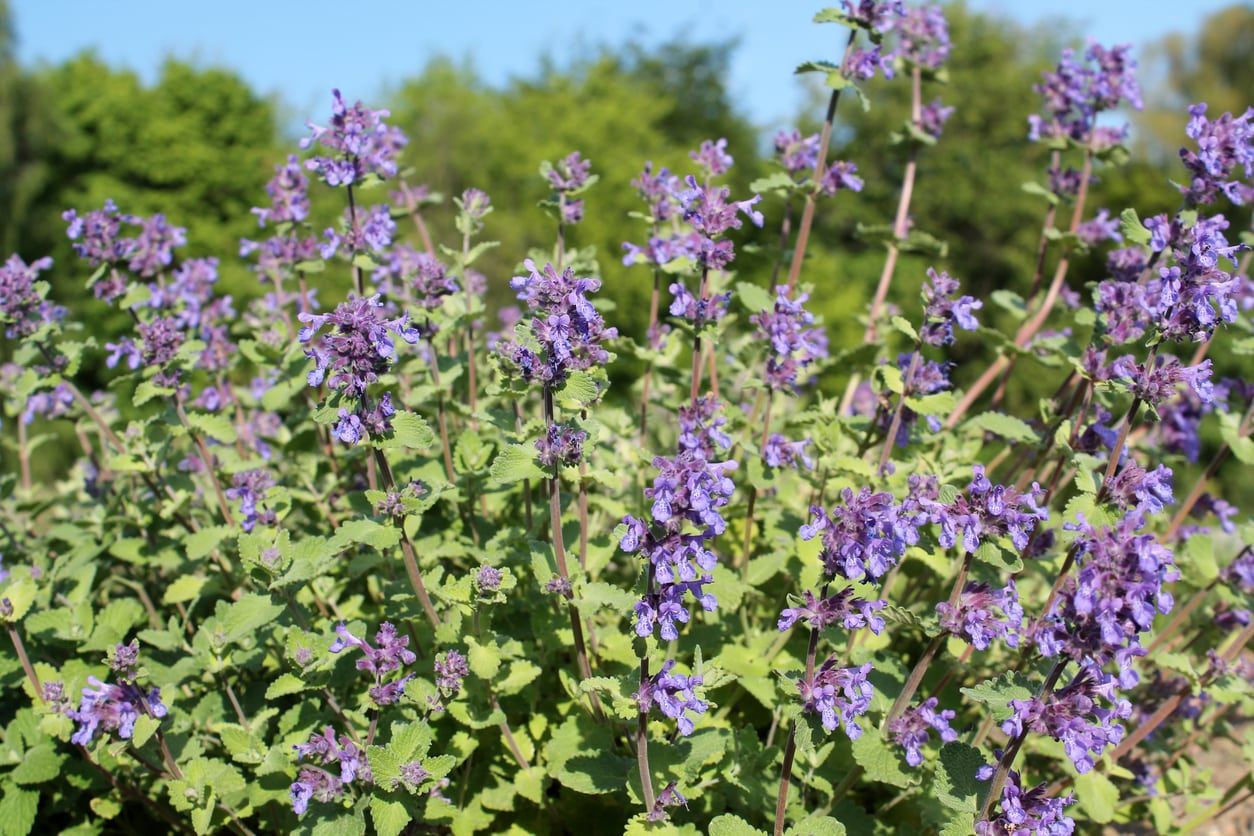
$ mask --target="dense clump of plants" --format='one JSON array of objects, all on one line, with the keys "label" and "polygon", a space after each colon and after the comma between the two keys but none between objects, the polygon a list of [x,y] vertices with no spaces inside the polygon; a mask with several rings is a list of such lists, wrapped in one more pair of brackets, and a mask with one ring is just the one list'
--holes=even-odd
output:
[{"label": "dense clump of plants", "polygon": [[[1238,116],[1188,109],[1177,213],[1142,219],[1085,206],[1094,177],[1118,178],[1125,134],[1109,114],[1140,99],[1128,48],[1069,50],[1043,79],[1027,137],[1051,150],[1043,182],[1027,184],[1045,212],[1034,275],[981,301],[940,267],[898,276],[901,253],[946,253],[910,208],[916,174],[954,109],[923,89],[943,85],[951,42],[939,7],[848,0],[815,18],[848,29],[838,60],[803,63],[832,90],[821,133],[777,136],[778,171],[737,195],[721,182],[735,162],[725,140],[703,142],[685,172],[643,164],[622,257],[652,289],[647,333],[620,334],[578,227],[598,179],[579,151],[541,165],[554,239],[522,254],[514,277],[483,276],[473,266],[492,243],[490,193],[471,187],[450,201],[406,180],[396,159],[407,138],[379,111],[334,95],[332,113],[273,174],[253,239],[239,246],[266,292],[243,308],[215,290],[219,259],[186,257],[178,219],[134,216],[113,203],[64,213],[79,262],[54,268],[134,320],[134,335],[100,345],[48,298],[49,259],[0,267],[0,323],[13,354],[2,375],[7,428],[20,468],[2,480],[0,612],[12,650],[0,659],[5,726],[0,831],[506,833],[1068,833],[1110,822],[1149,821],[1161,832],[1183,831],[1229,810],[1250,782],[1217,787],[1194,759],[1199,746],[1235,731],[1250,702],[1254,526],[1213,490],[1220,469],[1254,462],[1250,383],[1216,376],[1207,353],[1220,340],[1240,359],[1251,349],[1249,253],[1220,211],[1254,201],[1254,110]],[[894,139],[906,162],[895,219],[862,230],[886,249],[861,345],[836,352],[806,302],[842,277],[807,274],[806,252],[815,217],[877,174],[828,157],[839,105],[877,74],[911,84],[913,109]],[[33,484],[30,465],[50,421],[71,425],[82,455],[50,484]],[[780,230],[767,270],[737,273],[739,230],[747,224]],[[947,352],[957,340],[982,340],[989,365],[968,390],[954,389]],[[1037,377],[1051,394],[1020,415],[1006,412],[1006,382],[1014,374]],[[1067,284],[1073,257],[1104,252],[1109,278],[1083,289]],[[343,196],[339,222],[320,230],[310,220],[311,187]],[[614,392],[606,369],[627,354],[645,367],[637,385]],[[489,316],[482,302],[488,283],[508,282],[518,304]],[[433,241],[427,219],[451,210],[460,241]],[[887,302],[892,284],[919,287],[919,306],[899,311]],[[85,366],[111,369],[104,391],[79,388]]]}]

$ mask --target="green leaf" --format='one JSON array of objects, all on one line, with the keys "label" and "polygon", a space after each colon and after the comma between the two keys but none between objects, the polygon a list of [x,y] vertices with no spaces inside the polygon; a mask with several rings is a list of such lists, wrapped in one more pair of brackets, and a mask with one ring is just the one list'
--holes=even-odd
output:
[{"label": "green leaf", "polygon": [[14,786],[5,786],[3,797],[0,801],[0,833],[4,836],[24,836],[30,832],[33,827],[38,807],[39,793],[35,791],[24,790]]},{"label": "green leaf", "polygon": [[204,803],[191,811],[192,824],[197,836],[202,836],[210,831],[216,800],[215,794],[211,789]]},{"label": "green leaf", "polygon": [[191,560],[199,560],[213,552],[225,538],[234,533],[236,529],[226,526],[213,526],[203,528],[187,536],[184,541],[187,557]]},{"label": "green leaf", "polygon": [[182,575],[167,587],[162,599],[163,604],[168,604],[184,603],[195,599],[207,582],[207,578],[194,575]]},{"label": "green leaf", "polygon": [[621,790],[633,765],[632,761],[614,754],[613,741],[609,730],[601,726],[594,726],[579,715],[572,715],[556,730],[544,750],[548,774],[570,790],[585,794],[605,794]]},{"label": "green leaf", "polygon": [[384,551],[395,547],[401,539],[401,532],[398,528],[384,525],[371,519],[358,519],[345,522],[336,530],[333,541],[342,547],[353,542],[365,545],[380,551]]},{"label": "green leaf", "polygon": [[155,734],[159,727],[160,721],[156,718],[145,714],[138,717],[136,720],[131,741],[136,748],[141,748]]},{"label": "green leaf", "polygon": [[1254,439],[1240,433],[1239,415],[1231,412],[1219,412],[1219,420],[1221,436],[1230,449],[1235,458],[1244,464],[1254,464]]},{"label": "green leaf", "polygon": [[831,816],[815,814],[808,817],[798,822],[792,827],[785,831],[785,836],[844,836],[847,832],[845,825],[837,819]]},{"label": "green leaf", "polygon": [[120,803],[111,797],[105,796],[98,796],[92,798],[89,802],[90,809],[99,817],[106,820],[110,820],[116,817],[121,811],[122,807]]},{"label": "green leaf", "polygon": [[865,729],[860,737],[852,742],[852,748],[854,759],[863,769],[867,778],[874,781],[902,788],[909,786],[914,780],[914,776],[902,769],[902,760],[898,753],[883,740],[880,730],[873,728]]},{"label": "green leaf", "polygon": [[51,744],[39,744],[28,749],[22,756],[21,762],[8,774],[8,779],[19,785],[39,784],[59,777],[64,756],[58,754]]},{"label": "green leaf", "polygon": [[389,801],[373,795],[370,799],[370,809],[371,817],[379,836],[398,836],[411,819],[411,815],[399,801]]},{"label": "green leaf", "polygon": [[1058,196],[1044,186],[1034,181],[1027,181],[1021,184],[1021,190],[1026,193],[1041,197],[1048,201],[1052,205],[1056,205],[1060,202]]},{"label": "green leaf", "polygon": [[943,805],[952,810],[974,814],[978,808],[978,800],[983,788],[982,782],[977,780],[976,772],[986,763],[979,750],[967,744],[954,742],[942,747],[939,760],[940,765],[935,774],[933,795]]},{"label": "green leaf", "polygon": [[1025,319],[1027,315],[1026,303],[1021,296],[1013,291],[1004,288],[991,292],[990,297],[995,304],[1012,314],[1016,320],[1021,321]]},{"label": "green leaf", "polygon": [[190,427],[200,435],[209,437],[222,444],[233,444],[237,437],[236,431],[230,419],[223,414],[197,413],[187,413],[187,420]]},{"label": "green leaf", "polygon": [[268,594],[259,594],[255,593],[246,595],[229,606],[224,619],[227,640],[236,642],[255,633],[261,628],[272,623],[283,610],[284,605],[273,603]]},{"label": "green leaf", "polygon": [[985,539],[975,553],[976,560],[996,567],[1006,572],[1017,573],[1023,570],[1023,561],[1015,554],[1007,552],[991,541]]},{"label": "green leaf", "polygon": [[284,673],[271,683],[266,692],[266,699],[272,699],[301,692],[311,687],[292,673]]},{"label": "green leaf", "polygon": [[397,449],[413,449],[424,450],[435,444],[435,434],[423,418],[412,412],[405,411],[396,413],[392,418],[392,433],[375,443],[376,448],[388,450]]},{"label": "green leaf", "polygon": [[562,387],[554,394],[559,402],[574,402],[578,405],[588,405],[596,402],[600,395],[601,388],[596,377],[586,371],[577,371],[569,375]]},{"label": "green leaf", "polygon": [[495,486],[504,485],[526,480],[536,480],[545,478],[545,472],[536,464],[534,447],[522,444],[512,444],[503,448],[493,460],[489,473],[489,485]]},{"label": "green leaf", "polygon": [[709,836],[758,836],[767,832],[755,827],[736,815],[725,813],[714,818],[710,823],[708,830]]},{"label": "green leaf", "polygon": [[1038,441],[1038,434],[1027,423],[1018,418],[1001,413],[993,412],[985,412],[967,421],[965,427],[988,432],[1008,440],[1028,443]]},{"label": "green leaf", "polygon": [[1123,237],[1132,243],[1142,245],[1148,245],[1152,236],[1150,232],[1141,221],[1135,209],[1127,208],[1121,214],[1121,230]]},{"label": "green leaf", "polygon": [[268,753],[268,747],[264,740],[257,734],[236,724],[222,724],[216,729],[224,747],[234,760],[239,763],[254,765],[263,763]]},{"label": "green leaf", "polygon": [[997,722],[1001,722],[1010,716],[1009,700],[1028,700],[1035,694],[1030,681],[1023,673],[1007,672],[993,679],[989,679],[976,686],[961,689],[962,693],[970,699],[988,706]]},{"label": "green leaf", "polygon": [[1079,808],[1085,811],[1088,817],[1098,824],[1110,823],[1114,818],[1119,799],[1119,790],[1103,773],[1092,771],[1078,775],[1075,780],[1075,788]]},{"label": "green leaf", "polygon": [[36,586],[34,581],[26,571],[20,574],[14,572],[8,584],[0,594],[0,598],[8,600],[11,607],[11,613],[2,619],[9,623],[15,623],[21,620],[29,611],[33,604],[36,592]]},{"label": "green leaf", "polygon": [[771,309],[774,305],[774,300],[766,290],[757,285],[746,282],[738,282],[736,286],[737,296],[744,307],[753,314]]},{"label": "green leaf", "polygon": [[148,380],[144,380],[138,384],[132,397],[132,401],[133,405],[138,406],[142,405],[155,398],[160,398],[164,399],[168,398],[174,394],[174,390],[166,387],[161,387]]},{"label": "green leaf", "polygon": [[894,315],[891,319],[891,323],[895,329],[902,333],[912,341],[917,343],[919,339],[918,333],[912,324],[902,316]]}]

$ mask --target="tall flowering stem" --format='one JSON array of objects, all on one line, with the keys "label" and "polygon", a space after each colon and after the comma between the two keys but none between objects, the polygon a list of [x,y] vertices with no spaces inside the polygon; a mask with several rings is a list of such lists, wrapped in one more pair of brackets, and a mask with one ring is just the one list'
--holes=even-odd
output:
[{"label": "tall flowering stem", "polygon": [[[794,724],[790,729],[785,746],[778,791],[773,836],[783,836],[785,825],[785,817],[793,767],[796,751],[796,733]],[[816,663],[818,643],[822,627],[816,623],[810,630],[807,647],[806,664],[806,681],[813,681]],[[824,584],[820,591],[820,599],[826,599],[828,586]]]},{"label": "tall flowering stem", "polygon": [[[441,621],[428,592],[417,560],[416,551],[403,524],[398,527],[401,533],[402,557],[408,578],[424,612],[433,627],[439,627]],[[391,468],[383,451],[375,448],[373,454],[385,492],[396,493],[397,487]]]}]

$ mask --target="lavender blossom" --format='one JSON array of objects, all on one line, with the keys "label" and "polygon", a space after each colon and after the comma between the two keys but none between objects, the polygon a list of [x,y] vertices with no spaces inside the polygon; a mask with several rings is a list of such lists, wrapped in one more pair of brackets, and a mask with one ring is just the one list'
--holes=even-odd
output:
[{"label": "lavender blossom", "polygon": [[886,574],[905,552],[907,546],[918,542],[918,529],[902,512],[902,508],[889,493],[874,493],[867,487],[855,495],[851,488],[845,488],[842,493],[842,503],[828,512],[818,506],[810,507],[811,522],[802,526],[798,534],[805,541],[821,536],[820,556],[827,576],[839,575],[850,580],[877,579]]},{"label": "lavender blossom", "polygon": [[939,5],[908,6],[894,23],[893,28],[899,38],[895,53],[909,64],[928,70],[936,70],[946,61],[951,47],[948,27],[943,8]]},{"label": "lavender blossom", "polygon": [[917,767],[923,763],[922,747],[928,743],[931,731],[935,731],[943,743],[955,742],[958,738],[958,733],[949,726],[957,713],[952,710],[938,710],[938,697],[931,697],[919,705],[908,708],[888,725],[887,731],[896,743],[905,749],[907,765]]},{"label": "lavender blossom", "polygon": [[583,445],[588,437],[587,433],[570,424],[550,424],[547,428],[546,435],[536,441],[535,446],[539,454],[538,461],[542,467],[551,470],[564,466],[572,467],[577,466],[582,458]]},{"label": "lavender blossom", "polygon": [[328,726],[320,733],[312,735],[307,743],[294,746],[298,758],[312,760],[323,767],[339,764],[339,778],[320,768],[305,767],[300,770],[297,781],[291,785],[290,794],[294,810],[298,816],[305,812],[311,799],[327,802],[340,800],[345,787],[359,780],[364,784],[373,784],[373,775],[365,751],[345,735],[336,736],[332,727]]},{"label": "lavender blossom", "polygon": [[1126,509],[1134,508],[1143,513],[1152,514],[1161,512],[1165,505],[1173,504],[1175,500],[1172,492],[1172,470],[1163,464],[1148,472],[1133,461],[1125,466],[1112,478],[1107,487],[1107,493],[1113,502],[1120,507]]},{"label": "lavender blossom", "polygon": [[142,714],[159,720],[167,715],[167,709],[160,699],[160,688],[144,688],[135,681],[138,674],[138,643],[134,641],[130,645],[120,644],[115,646],[109,656],[109,664],[118,681],[108,685],[94,676],[88,676],[88,686],[82,689],[82,699],[78,708],[64,711],[67,717],[79,724],[70,741],[76,745],[88,746],[97,736],[116,732],[118,739],[131,740],[136,722]]},{"label": "lavender blossom", "polygon": [[857,165],[851,162],[841,161],[835,161],[826,167],[819,184],[820,193],[829,197],[835,195],[838,191],[845,190],[856,192],[862,191],[864,183],[862,179],[856,175]]},{"label": "lavender blossom", "polygon": [[272,475],[265,469],[255,469],[234,474],[232,478],[232,486],[225,491],[226,498],[240,501],[241,527],[246,533],[252,531],[257,524],[272,526],[278,522],[274,510],[264,507],[258,508],[264,501],[266,493],[275,483]]},{"label": "lavender blossom", "polygon": [[1018,836],[1022,834],[1038,834],[1042,836],[1069,836],[1074,833],[1075,822],[1064,814],[1065,809],[1076,801],[1073,795],[1057,798],[1047,796],[1045,782],[1027,791],[1022,789],[1019,772],[1011,770],[1002,791],[1000,816],[975,823],[976,836]]},{"label": "lavender blossom", "polygon": [[772,309],[753,314],[750,319],[757,327],[758,336],[770,342],[771,351],[766,362],[765,381],[771,390],[792,391],[797,387],[799,374],[811,365],[827,356],[827,338],[821,327],[813,327],[816,318],[803,307],[809,295],[801,292],[794,299],[789,288],[782,285],[776,288],[776,299]]},{"label": "lavender blossom", "polygon": [[720,414],[721,403],[711,395],[701,396],[694,404],[679,407],[679,430],[678,444],[681,451],[692,451],[707,460],[712,461],[717,458],[719,450],[729,450],[732,446],[732,439],[722,428],[727,422],[727,418]]},{"label": "lavender blossom", "polygon": [[996,639],[1001,639],[1009,647],[1018,647],[1020,634],[1024,621],[1024,612],[1019,600],[1015,584],[1012,578],[1003,589],[997,590],[982,582],[967,582],[955,606],[946,601],[936,605],[940,626],[951,634],[968,642],[978,650],[986,650]]},{"label": "lavender blossom", "polygon": [[1130,57],[1130,45],[1107,48],[1091,42],[1081,62],[1072,49],[1064,50],[1056,70],[1044,73],[1044,81],[1035,88],[1045,101],[1044,114],[1029,116],[1030,137],[1033,141],[1066,138],[1099,148],[1107,147],[1122,139],[1126,129],[1098,127],[1096,121],[1098,114],[1114,109],[1124,103],[1136,109],[1142,108],[1140,90],[1135,78],[1136,61]]},{"label": "lavender blossom", "polygon": [[46,300],[43,293],[36,283],[40,273],[51,268],[53,261],[48,257],[40,258],[28,265],[17,255],[11,255],[0,269],[0,321],[5,327],[5,336],[11,340],[29,336],[45,325],[61,321],[65,314],[64,309]]},{"label": "lavender blossom", "polygon": [[398,672],[405,666],[416,662],[416,655],[408,649],[409,637],[400,635],[390,622],[382,622],[375,636],[376,647],[352,634],[342,621],[336,627],[337,638],[329,647],[330,652],[339,653],[351,647],[361,651],[362,655],[355,663],[357,669],[371,673],[374,677],[374,684],[369,690],[369,695],[376,705],[382,706],[394,704],[398,701],[408,681],[414,678],[413,674],[397,677],[386,677],[391,673]]},{"label": "lavender blossom", "polygon": [[969,553],[975,553],[984,541],[1007,535],[1020,552],[1027,548],[1029,540],[1039,523],[1048,519],[1048,511],[1037,504],[1043,499],[1043,491],[1034,482],[1030,493],[1024,494],[1012,487],[991,484],[982,465],[973,465],[973,480],[964,491],[956,496],[952,503],[940,506],[937,510],[940,526],[938,540],[944,548],[951,548],[961,541],[962,550]]},{"label": "lavender blossom", "polygon": [[820,139],[818,134],[803,136],[799,130],[780,130],[774,137],[774,147],[779,163],[792,175],[806,175],[814,170],[818,162]]},{"label": "lavender blossom", "polygon": [[[1090,664],[1066,686],[1055,690],[1043,697],[1033,697],[1027,700],[1010,700],[1011,717],[1002,723],[1002,729],[1011,739],[1027,732],[1041,734],[1062,742],[1066,753],[1079,773],[1089,772],[1108,746],[1117,745],[1124,736],[1124,728],[1117,720],[1131,716],[1131,704],[1118,696],[1115,680]],[[1101,707],[1108,702],[1113,708]]]},{"label": "lavender blossom", "polygon": [[807,589],[799,606],[783,609],[777,623],[777,628],[781,631],[789,629],[800,620],[812,629],[821,631],[837,623],[850,630],[868,627],[876,636],[884,629],[885,621],[875,613],[887,606],[887,602],[883,600],[867,601],[856,596],[853,587],[848,587],[820,599]]},{"label": "lavender blossom", "polygon": [[716,141],[704,140],[698,149],[690,152],[689,156],[696,163],[707,179],[724,174],[732,167],[734,161],[732,157],[727,151],[727,138],[721,138]]},{"label": "lavender blossom", "polygon": [[1208,359],[1195,366],[1184,366],[1176,356],[1159,356],[1155,360],[1152,368],[1147,369],[1145,364],[1139,363],[1131,356],[1120,357],[1111,364],[1111,371],[1115,377],[1126,380],[1133,395],[1150,404],[1156,406],[1176,394],[1181,384],[1186,384],[1204,404],[1213,400],[1213,385],[1211,381],[1212,362]]},{"label": "lavender blossom", "polygon": [[933,139],[939,139],[942,134],[945,125],[955,111],[955,106],[944,106],[938,97],[920,109],[919,128],[922,132]]},{"label": "lavender blossom", "polygon": [[781,434],[775,433],[770,435],[765,444],[762,453],[763,459],[767,465],[773,468],[786,468],[812,470],[814,466],[814,459],[805,452],[807,447],[811,444],[811,439],[805,438],[795,441],[791,441]]},{"label": "lavender blossom", "polygon": [[346,105],[339,89],[334,89],[333,94],[332,116],[328,128],[307,123],[313,134],[301,140],[301,149],[318,146],[330,153],[315,156],[306,162],[306,168],[315,172],[329,186],[350,186],[361,181],[369,173],[385,179],[397,175],[397,154],[408,142],[400,129],[387,125],[384,119],[391,115],[386,109],[370,110],[359,101],[350,106]]},{"label": "lavender blossom", "polygon": [[933,268],[927,268],[928,281],[924,284],[922,292],[924,303],[924,323],[920,335],[923,342],[935,346],[951,345],[954,341],[954,325],[969,331],[977,329],[979,325],[973,312],[982,308],[982,302],[966,295],[955,298],[960,283],[944,272],[938,272]]},{"label": "lavender blossom", "polygon": [[267,183],[266,190],[271,199],[271,206],[267,208],[253,208],[252,213],[257,217],[259,227],[265,228],[267,224],[298,223],[305,221],[309,215],[308,179],[302,171],[298,157],[290,155],[286,163],[276,166],[274,177]]},{"label": "lavender blossom", "polygon": [[647,714],[656,706],[666,717],[675,720],[680,734],[686,737],[695,730],[694,717],[705,713],[709,705],[697,695],[695,689],[703,684],[702,677],[672,673],[675,663],[674,659],[668,659],[658,672],[641,685],[634,696],[640,711]]},{"label": "lavender blossom", "polygon": [[796,682],[806,711],[820,714],[822,726],[829,732],[834,731],[839,724],[851,740],[856,740],[864,731],[856,720],[869,709],[874,692],[867,678],[872,667],[869,662],[859,667],[838,668],[836,657],[830,657],[814,672],[813,677],[803,677]]},{"label": "lavender blossom", "polygon": [[1254,176],[1254,108],[1249,108],[1238,118],[1227,112],[1213,121],[1206,118],[1207,104],[1199,103],[1189,107],[1190,118],[1185,133],[1197,143],[1197,152],[1187,148],[1180,148],[1181,160],[1192,176],[1192,181],[1179,189],[1191,205],[1212,203],[1221,192],[1234,204],[1243,205],[1254,199],[1254,189],[1248,181]]}]

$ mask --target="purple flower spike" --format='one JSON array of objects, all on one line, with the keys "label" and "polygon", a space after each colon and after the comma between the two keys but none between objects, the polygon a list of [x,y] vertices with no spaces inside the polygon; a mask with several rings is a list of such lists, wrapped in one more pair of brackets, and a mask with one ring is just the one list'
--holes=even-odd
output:
[{"label": "purple flower spike", "polygon": [[640,687],[634,696],[641,712],[649,713],[655,705],[666,716],[674,720],[681,735],[687,736],[695,730],[694,718],[689,714],[698,716],[706,712],[709,704],[697,696],[694,689],[702,685],[702,677],[677,674],[672,673],[675,663],[673,659],[668,659],[659,671]]},{"label": "purple flower spike", "polygon": [[950,633],[968,642],[979,650],[986,650],[994,640],[1002,639],[1008,647],[1018,647],[1024,620],[1024,613],[1018,598],[1014,581],[1010,580],[1002,590],[994,590],[988,584],[977,582],[967,583],[956,604],[952,606],[947,602],[941,602],[936,607],[941,627]]},{"label": "purple flower spike", "polygon": [[837,668],[837,658],[833,657],[826,660],[815,672],[812,678],[801,678],[797,683],[805,711],[819,714],[823,728],[830,732],[841,726],[852,741],[861,736],[863,730],[856,720],[869,709],[874,692],[867,678],[872,666],[869,662],[859,667]]},{"label": "purple flower spike", "polygon": [[906,763],[912,767],[917,767],[923,763],[922,747],[926,745],[930,738],[930,732],[935,731],[943,743],[955,742],[958,737],[957,732],[951,728],[950,723],[956,715],[954,710],[937,711],[938,701],[937,697],[931,697],[918,706],[909,708],[889,724],[887,730],[897,744],[903,746],[906,752]]},{"label": "purple flower spike", "polygon": [[828,576],[840,575],[850,580],[877,579],[886,574],[904,553],[908,545],[918,542],[918,525],[903,513],[903,508],[887,493],[874,493],[867,487],[856,494],[847,487],[842,493],[842,503],[829,512],[817,506],[810,507],[811,522],[801,527],[799,534],[804,541],[820,536],[822,545],[820,556]]},{"label": "purple flower spike", "polygon": [[405,135],[397,128],[387,125],[383,120],[391,114],[386,109],[370,110],[359,101],[350,106],[346,104],[339,90],[333,90],[332,118],[328,127],[322,127],[309,123],[312,134],[300,142],[303,149],[317,146],[327,150],[328,154],[315,156],[306,162],[306,167],[317,174],[329,187],[348,186],[359,182],[369,173],[385,179],[397,175],[397,153],[408,143]]},{"label": "purple flower spike", "polygon": [[921,332],[921,339],[926,343],[934,346],[951,345],[954,341],[954,326],[970,331],[980,327],[973,313],[982,308],[982,302],[970,296],[956,296],[959,286],[959,282],[944,272],[938,272],[933,268],[927,268],[928,281],[923,285],[924,313],[925,323]]},{"label": "purple flower spike", "polygon": [[793,391],[798,384],[798,377],[807,367],[828,356],[827,339],[823,329],[814,326],[815,317],[803,308],[809,294],[801,293],[794,299],[790,290],[785,286],[778,286],[774,308],[753,314],[750,319],[757,327],[758,336],[769,342],[770,349],[765,370],[766,383],[772,390]]},{"label": "purple flower spike", "polygon": [[1236,205],[1244,205],[1254,200],[1254,187],[1248,182],[1254,175],[1254,108],[1249,108],[1238,118],[1227,112],[1213,121],[1206,117],[1207,105],[1200,102],[1189,107],[1190,118],[1186,128],[1187,135],[1196,142],[1197,152],[1187,148],[1180,148],[1181,160],[1192,176],[1191,184],[1179,187],[1187,201],[1194,205],[1212,203],[1221,193]]},{"label": "purple flower spike", "polygon": [[[1117,745],[1124,736],[1123,726],[1116,721],[1131,716],[1132,704],[1118,696],[1116,680],[1093,665],[1089,665],[1066,686],[1052,692],[1043,698],[1034,697],[1027,700],[1010,700],[1009,705],[1013,713],[1002,725],[1003,730],[1011,739],[1027,731],[1062,741],[1065,751],[1079,773],[1089,772],[1108,746]],[[1103,703],[1111,704],[1111,708],[1102,707]]]},{"label": "purple flower spike", "polygon": [[1056,798],[1046,795],[1046,784],[1041,784],[1029,790],[1023,791],[1019,773],[1011,770],[1002,791],[1000,814],[986,821],[976,822],[975,829],[977,836],[1023,836],[1027,834],[1038,834],[1042,836],[1069,836],[1075,831],[1075,822],[1064,814],[1065,809],[1076,801],[1072,795]]}]

